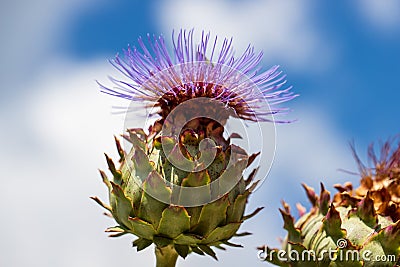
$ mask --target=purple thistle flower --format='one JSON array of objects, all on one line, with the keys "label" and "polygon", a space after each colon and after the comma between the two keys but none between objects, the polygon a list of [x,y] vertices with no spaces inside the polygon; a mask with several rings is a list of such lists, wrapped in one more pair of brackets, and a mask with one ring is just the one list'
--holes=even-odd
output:
[{"label": "purple thistle flower", "polygon": [[[187,31],[181,30],[176,39],[172,33],[173,53],[169,52],[162,36],[157,37],[148,35],[148,47],[144,44],[142,37],[138,39],[139,48],[129,46],[124,52],[125,57],[122,59],[118,54],[110,63],[127,77],[131,81],[124,81],[109,77],[115,86],[111,89],[99,83],[102,92],[133,101],[140,101],[160,108],[159,115],[164,118],[177,106],[187,100],[198,97],[207,97],[216,100],[233,109],[238,117],[249,120],[271,121],[270,115],[287,112],[287,108],[276,108],[272,106],[291,100],[298,96],[291,91],[292,86],[283,88],[286,83],[286,76],[279,70],[279,66],[274,66],[266,71],[261,71],[259,64],[262,59],[263,52],[255,53],[253,48],[250,44],[241,56],[235,57],[231,39],[224,39],[220,48],[217,50],[218,38],[210,39],[210,34],[202,32],[201,40],[197,45],[193,41],[193,30]],[[264,105],[267,100],[268,106]]]}]

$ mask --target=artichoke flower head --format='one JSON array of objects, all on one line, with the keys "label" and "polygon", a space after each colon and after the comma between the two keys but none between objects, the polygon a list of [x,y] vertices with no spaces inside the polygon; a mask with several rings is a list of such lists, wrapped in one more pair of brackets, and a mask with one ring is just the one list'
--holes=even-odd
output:
[{"label": "artichoke flower head", "polygon": [[[255,54],[251,46],[239,57],[233,57],[232,40],[225,39],[217,54],[217,37],[210,46],[210,35],[203,33],[199,44],[193,44],[193,31],[181,31],[177,38],[173,37],[173,54],[169,53],[163,38],[149,37],[149,50],[140,38],[138,47],[128,47],[122,60],[118,55],[110,62],[130,80],[124,81],[110,78],[116,87],[110,88],[100,84],[102,92],[142,104],[144,108],[152,107],[151,116],[157,118],[147,129],[130,127],[122,137],[129,142],[129,148],[125,149],[116,137],[115,141],[120,158],[117,164],[106,155],[110,176],[100,170],[101,176],[109,192],[109,204],[104,203],[96,197],[92,197],[116,220],[117,226],[106,229],[114,237],[133,233],[137,238],[132,244],[139,252],[154,243],[157,266],[175,266],[178,255],[184,258],[191,252],[216,258],[213,248],[225,249],[222,245],[240,247],[228,241],[234,236],[248,235],[237,231],[244,221],[258,213],[261,207],[248,215],[244,215],[247,200],[258,183],[253,181],[257,171],[257,167],[244,178],[243,171],[252,164],[259,153],[248,155],[244,149],[232,143],[232,139],[239,138],[238,134],[232,133],[228,136],[224,127],[230,117],[251,121],[269,121],[273,123],[272,114],[280,113],[286,109],[273,109],[269,107],[296,97],[289,88],[282,89],[286,79],[276,66],[264,72],[259,72],[258,67],[262,54]],[[268,109],[264,109],[267,100],[269,104]]]},{"label": "artichoke flower head", "polygon": [[359,167],[359,172],[361,179],[359,187],[354,189],[352,183],[339,184],[333,185],[338,191],[331,199],[330,194],[321,182],[321,192],[319,196],[315,193],[314,189],[303,184],[306,194],[312,205],[311,210],[306,213],[304,208],[300,208],[300,218],[295,222],[288,205],[284,202],[284,209],[280,210],[284,221],[284,228],[289,232],[282,245],[282,249],[272,249],[267,246],[259,247],[263,259],[278,266],[297,266],[301,267],[326,266],[366,266],[389,267],[400,266],[400,143],[393,148],[393,140],[389,140],[382,145],[379,158],[375,153],[372,144],[368,150],[369,159],[373,162],[373,167],[366,167],[358,157],[352,145],[352,150]]}]

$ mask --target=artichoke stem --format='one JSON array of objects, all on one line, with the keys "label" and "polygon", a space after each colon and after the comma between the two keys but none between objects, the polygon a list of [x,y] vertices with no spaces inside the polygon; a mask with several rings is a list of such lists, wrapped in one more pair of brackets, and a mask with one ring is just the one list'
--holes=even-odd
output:
[{"label": "artichoke stem", "polygon": [[156,267],[175,267],[178,255],[173,246],[171,245],[167,245],[169,246],[161,247],[163,248],[157,247],[155,248],[156,260]]}]

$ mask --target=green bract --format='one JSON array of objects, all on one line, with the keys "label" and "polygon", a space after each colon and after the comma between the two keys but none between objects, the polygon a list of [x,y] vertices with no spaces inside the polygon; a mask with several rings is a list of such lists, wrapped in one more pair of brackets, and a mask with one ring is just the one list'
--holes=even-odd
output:
[{"label": "green bract", "polygon": [[[208,254],[216,259],[216,255],[211,247],[224,248],[220,245],[239,246],[228,241],[234,236],[248,235],[248,233],[237,234],[237,232],[242,222],[259,212],[261,208],[257,209],[250,215],[244,216],[245,205],[249,196],[257,183],[250,184],[257,170],[252,172],[246,180],[242,178],[230,191],[213,202],[201,206],[187,207],[165,203],[153,197],[157,195],[166,198],[180,197],[173,194],[171,188],[165,183],[173,177],[176,184],[186,187],[193,187],[210,184],[226,171],[233,171],[240,174],[254,159],[257,155],[247,156],[233,164],[228,170],[225,169],[233,146],[229,145],[224,148],[218,145],[216,158],[208,168],[198,172],[186,172],[173,167],[165,157],[159,138],[151,138],[146,135],[143,130],[131,129],[126,137],[128,141],[132,144],[132,148],[128,154],[123,151],[118,140],[116,142],[120,158],[120,165],[118,169],[112,160],[106,155],[108,165],[113,178],[109,179],[104,172],[100,171],[102,178],[109,191],[109,205],[105,204],[96,197],[92,198],[112,214],[118,225],[107,229],[106,232],[112,232],[111,236],[115,237],[127,234],[132,234],[138,237],[133,243],[139,252],[154,243],[156,247],[156,253],[163,256],[170,255],[172,259],[178,255],[184,258],[191,252],[203,255]],[[195,156],[198,151],[189,152],[191,148],[197,147],[201,139],[212,134],[198,134],[192,131],[184,131],[181,140],[181,149],[184,155]]]}]

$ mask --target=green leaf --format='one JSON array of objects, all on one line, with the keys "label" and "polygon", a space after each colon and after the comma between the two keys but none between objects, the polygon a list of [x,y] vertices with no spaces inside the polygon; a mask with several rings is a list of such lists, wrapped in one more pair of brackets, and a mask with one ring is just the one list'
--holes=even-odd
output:
[{"label": "green leaf", "polygon": [[185,192],[185,188],[174,188],[173,192],[175,204],[181,205],[185,205],[182,201],[184,202],[185,200],[190,199],[191,203],[210,203],[210,188],[209,184],[211,180],[207,170],[203,171],[189,173],[187,177],[183,179],[182,184],[183,187],[198,187],[197,190],[193,190],[187,189]]},{"label": "green leaf", "polygon": [[101,176],[103,181],[106,185],[110,192],[112,189],[112,187],[110,182],[108,178],[104,172],[105,171],[99,170]]},{"label": "green leaf", "polygon": [[294,219],[290,214],[285,211],[281,209],[279,209],[284,221],[284,229],[288,231],[288,241],[293,242],[298,242],[300,243],[302,241],[301,236],[300,230],[295,227],[294,223]]},{"label": "green leaf", "polygon": [[182,186],[187,187],[197,187],[209,184],[211,181],[211,179],[209,175],[207,170],[203,170],[205,171],[195,172],[191,172],[187,177],[183,179],[182,184]]},{"label": "green leaf", "polygon": [[254,153],[250,156],[249,156],[247,164],[247,167],[251,165],[257,157],[259,155],[260,155],[261,152],[256,152],[258,153]]},{"label": "green leaf", "polygon": [[160,248],[165,247],[173,243],[172,239],[160,236],[155,236],[154,235],[153,240],[156,245],[156,246]]},{"label": "green leaf", "polygon": [[208,204],[203,207],[200,215],[199,222],[193,231],[198,234],[205,236],[207,235],[222,223],[226,221],[226,214],[227,208],[229,204],[228,198],[229,197],[225,196],[213,202]]},{"label": "green leaf", "polygon": [[102,202],[98,197],[89,197],[105,209],[111,212],[112,212],[112,211],[111,207]]},{"label": "green leaf", "polygon": [[239,237],[252,235],[252,233],[248,232],[243,232],[241,233],[237,233],[233,236]]},{"label": "green leaf", "polygon": [[240,222],[242,221],[242,217],[244,212],[247,200],[247,198],[249,194],[245,194],[243,195],[239,195],[235,200],[233,205],[232,205],[228,208],[227,217],[227,222]]},{"label": "green leaf", "polygon": [[140,251],[146,248],[152,244],[153,243],[152,240],[149,240],[144,238],[140,238],[136,240],[132,243],[133,247],[137,247],[137,251]]},{"label": "green leaf", "polygon": [[114,138],[116,145],[119,156],[120,156],[119,163],[122,163],[123,162],[125,158],[125,154],[124,151],[121,146],[119,139],[115,136],[114,137]]},{"label": "green leaf", "polygon": [[168,161],[169,159],[174,166],[175,164],[173,163],[178,163],[179,161],[179,169],[189,170],[193,170],[195,166],[195,162],[194,162],[192,157],[188,151],[183,146],[181,150],[181,148],[177,142],[172,149],[171,151],[167,150],[167,155]]},{"label": "green leaf", "polygon": [[203,244],[207,244],[229,239],[234,236],[236,232],[239,228],[241,224],[242,223],[230,223],[226,225],[221,227],[218,227],[211,232],[202,242]]},{"label": "green leaf", "polygon": [[111,158],[109,158],[107,154],[104,154],[106,158],[109,169],[112,174],[113,174],[114,178],[113,180],[116,184],[121,185],[122,175],[122,173],[118,170],[116,168],[114,163]]},{"label": "green leaf", "polygon": [[264,207],[259,207],[255,209],[251,214],[243,216],[243,221],[246,220],[247,220],[253,217],[259,213],[260,211],[264,209]]},{"label": "green leaf", "polygon": [[364,223],[372,228],[375,228],[378,222],[378,217],[375,210],[374,206],[374,202],[371,198],[370,196],[370,192],[368,192],[364,199],[363,198],[359,204],[358,203],[358,208],[357,212],[360,218]]},{"label": "green leaf", "polygon": [[128,141],[132,143],[134,147],[139,147],[144,151],[146,151],[146,142],[145,144],[146,135],[143,130],[144,129],[128,129],[127,131],[129,134],[129,136],[124,135],[124,136]]},{"label": "green leaf", "polygon": [[308,198],[308,199],[314,208],[317,204],[318,198],[313,188],[308,186],[307,185],[303,183],[302,185],[305,191]]},{"label": "green leaf", "polygon": [[187,207],[186,209],[190,215],[190,229],[192,229],[198,224],[202,208],[202,206],[197,206],[195,207]]},{"label": "green leaf", "polygon": [[249,175],[245,181],[245,185],[247,186],[253,181],[255,176],[257,173],[259,169],[259,167],[258,167],[254,169],[253,170]]},{"label": "green leaf", "polygon": [[142,196],[142,190],[141,186],[139,186],[134,176],[131,176],[127,177],[123,175],[125,181],[126,178],[126,182],[123,188],[125,193],[126,197],[132,200],[133,208],[133,217],[137,216],[141,198]]},{"label": "green leaf", "polygon": [[[227,214],[227,222],[240,222],[244,221],[243,215],[247,201],[248,198],[251,193],[257,185],[259,181],[255,181],[243,194],[238,195],[232,201],[232,197],[231,192],[229,195],[231,203],[233,202],[233,206],[232,204],[228,207]],[[242,178],[238,184],[239,186],[242,182],[244,183],[243,179]]]},{"label": "green leaf", "polygon": [[244,247],[240,244],[238,244],[232,243],[226,240],[222,241],[222,243],[231,247],[241,248]]},{"label": "green leaf", "polygon": [[152,240],[154,235],[157,233],[155,231],[151,224],[144,221],[136,217],[134,218],[130,217],[129,220],[131,224],[131,232],[137,236],[147,239]]},{"label": "green leaf", "polygon": [[[143,184],[143,189],[142,196],[138,213],[140,217],[149,222],[153,224],[154,228],[157,229],[161,219],[162,213],[168,205],[158,200],[159,199],[166,201],[170,200],[170,190],[166,187],[165,183],[162,178],[157,172],[153,171],[149,175]],[[157,196],[157,199],[151,196]]]},{"label": "green leaf", "polygon": [[140,200],[141,194],[137,192],[141,190],[142,181],[137,179],[135,175],[135,170],[133,162],[132,163],[131,159],[136,151],[133,147],[126,157],[127,160],[123,161],[120,167],[120,170],[122,174],[122,186],[126,195],[130,197],[134,203]]},{"label": "green leaf", "polygon": [[186,258],[186,257],[189,253],[189,246],[187,245],[183,245],[175,244],[174,246],[176,251],[182,258]]},{"label": "green leaf", "polygon": [[214,251],[209,247],[205,245],[199,245],[198,247],[204,252],[215,259],[216,260],[218,260]]},{"label": "green leaf", "polygon": [[322,182],[321,184],[321,191],[319,199],[319,211],[324,215],[326,215],[328,211],[329,207],[330,199],[330,195],[329,191],[326,190]]},{"label": "green leaf", "polygon": [[332,203],[326,215],[323,220],[323,228],[326,232],[333,240],[335,242],[340,239],[346,237],[346,232],[341,227],[342,222],[340,216],[340,214],[336,209]]},{"label": "green leaf", "polygon": [[190,226],[190,217],[184,207],[176,206],[171,205],[163,211],[162,215],[157,232],[163,236],[167,236],[171,238],[175,238],[182,233],[189,230]]},{"label": "green leaf", "polygon": [[124,233],[120,233],[110,234],[109,237],[113,237],[113,238],[122,236],[128,233],[126,232],[122,232]]},{"label": "green leaf", "polygon": [[153,226],[156,230],[157,229],[162,215],[163,210],[168,206],[167,204],[163,203],[143,192],[142,196],[138,213],[138,217],[142,218],[146,221],[150,222]]},{"label": "green leaf", "polygon": [[[246,161],[244,160],[238,160],[234,165],[230,166],[219,176],[218,183],[218,188],[212,188],[212,194],[215,195],[220,196],[225,195],[228,191],[229,193],[232,189],[236,189],[238,193],[239,193],[240,188],[235,188],[235,187],[242,179],[242,173],[246,166]],[[244,185],[244,180],[243,182],[243,187]]]},{"label": "green leaf", "polygon": [[200,255],[204,255],[204,252],[201,250],[196,246],[190,246],[191,250],[195,253]]},{"label": "green leaf", "polygon": [[115,233],[114,234],[110,234],[109,237],[119,237],[128,233],[122,228],[118,226],[115,227],[110,227],[105,230],[105,232],[111,233]]},{"label": "green leaf", "polygon": [[109,194],[109,205],[111,209],[111,211],[109,212],[113,213],[111,208],[116,206],[115,200],[115,196],[111,193],[112,191],[112,186],[107,176],[104,172],[105,171],[99,170],[100,174],[102,178],[103,183],[107,186]]},{"label": "green leaf", "polygon": [[144,181],[148,176],[151,171],[153,171],[153,167],[149,161],[148,157],[142,149],[136,146],[135,149],[134,155],[132,158],[132,160],[134,164],[135,176],[137,177],[142,181]]},{"label": "green leaf", "polygon": [[112,212],[114,217],[117,221],[119,223],[125,227],[129,229],[131,224],[130,223],[128,219],[133,209],[131,201],[127,198],[126,197],[120,186],[116,184],[113,182],[111,182],[112,188],[112,193],[115,197],[115,206],[112,206]]},{"label": "green leaf", "polygon": [[157,199],[164,200],[165,202],[169,202],[171,194],[171,190],[166,184],[164,180],[160,175],[160,174],[155,171],[152,171],[148,176],[144,182],[143,185],[143,190],[148,194],[152,196],[157,196]]},{"label": "green leaf", "polygon": [[222,247],[222,245],[218,243],[216,243],[212,245],[214,247],[221,250],[226,250],[226,248],[224,247]]},{"label": "green leaf", "polygon": [[109,232],[120,233],[125,232],[125,229],[122,228],[118,226],[114,226],[116,227],[110,227],[105,230],[105,232]]},{"label": "green leaf", "polygon": [[222,148],[218,147],[217,150],[217,154],[216,152],[215,158],[211,165],[207,168],[209,175],[213,181],[217,179],[221,174],[222,172],[226,167],[227,162],[226,161],[226,156],[224,152],[223,153]]},{"label": "green leaf", "polygon": [[[372,241],[376,241],[382,244],[383,247],[387,253],[387,254],[391,254],[400,255],[400,220],[397,221],[380,230],[377,235],[372,238]],[[400,256],[398,256],[399,260],[400,260]]]},{"label": "green leaf", "polygon": [[174,240],[176,244],[187,245],[192,245],[200,243],[202,241],[202,237],[200,236],[195,235],[191,234],[182,234],[178,236],[174,239]]}]

